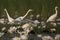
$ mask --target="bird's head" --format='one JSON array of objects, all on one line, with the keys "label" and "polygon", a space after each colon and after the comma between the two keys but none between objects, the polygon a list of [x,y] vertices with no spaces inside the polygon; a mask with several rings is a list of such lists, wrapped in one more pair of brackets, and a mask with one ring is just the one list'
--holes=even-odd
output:
[{"label": "bird's head", "polygon": [[33,11],[33,9],[29,9],[28,11]]},{"label": "bird's head", "polygon": [[57,7],[56,5],[55,10],[57,10],[58,6]]},{"label": "bird's head", "polygon": [[5,7],[4,11],[8,10],[6,9]]}]

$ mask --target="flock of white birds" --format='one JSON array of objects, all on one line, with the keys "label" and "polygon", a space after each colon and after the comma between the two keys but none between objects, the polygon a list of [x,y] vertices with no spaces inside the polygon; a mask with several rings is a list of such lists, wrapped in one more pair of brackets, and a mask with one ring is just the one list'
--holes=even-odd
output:
[{"label": "flock of white birds", "polygon": [[[29,9],[25,15],[17,18],[19,18],[13,19],[9,14],[8,12],[7,9],[4,9],[5,12],[6,12],[6,15],[7,15],[7,19],[5,19],[3,18],[0,20],[0,23],[5,24],[5,22],[7,22],[7,24],[11,24],[11,25],[16,23],[16,24],[20,24],[21,22],[27,22],[24,25],[22,25],[22,27],[24,30],[26,30],[32,27],[33,26],[36,27],[37,25],[41,23],[44,29],[46,27],[46,25],[44,21],[40,21],[38,20],[37,19],[33,21],[33,20],[30,20],[33,19],[32,17],[33,17],[33,15],[30,16],[31,17],[31,19],[26,19],[26,16],[28,15],[29,12],[33,11],[33,9]],[[55,23],[55,21],[57,20],[57,21],[60,21],[59,19],[56,19],[57,15],[58,14],[57,9],[59,7],[55,6],[55,14],[52,15],[47,19],[46,23],[49,23],[50,22],[50,24],[52,24],[53,26],[56,26],[56,24],[59,24],[59,23]],[[15,27],[12,28],[12,30],[14,29],[15,30],[17,29]],[[38,18],[40,15],[35,16]],[[4,30],[5,28],[1,29]],[[26,20],[25,20],[26,19]],[[7,21],[8,21],[8,22]],[[11,29],[11,28],[10,29]]]},{"label": "flock of white birds", "polygon": [[[6,20],[8,21],[7,24],[14,24],[16,21],[18,25],[18,23],[21,23],[21,21],[23,21],[29,13],[29,12],[34,11],[31,9],[28,10],[27,13],[23,16],[18,17],[18,18],[14,19],[9,14],[7,10],[7,9],[4,9],[5,12],[6,12],[7,18]],[[57,21],[60,21],[60,19],[56,19],[57,18],[58,11],[57,10],[58,7],[57,6],[55,7],[55,14],[52,15],[47,19],[46,23],[50,22],[50,23],[52,23],[52,24],[55,23],[55,22],[57,20]],[[5,21],[4,21],[5,19],[4,18],[0,19],[0,23],[4,24]],[[27,20],[32,22],[32,20]],[[37,17],[40,16],[39,14]],[[31,15],[31,18],[33,15]],[[37,22],[40,23],[40,22]],[[35,22],[36,23],[36,21]],[[54,22],[52,23],[52,22]]]},{"label": "flock of white birds", "polygon": [[[19,24],[19,26],[22,22],[25,23],[21,26],[15,27],[16,26],[11,27],[8,29],[8,33],[13,34],[15,32],[19,33],[20,35],[20,37],[16,37],[16,35],[13,39],[12,37],[12,40],[27,40],[28,34],[32,29],[33,31],[33,27],[36,27],[41,23],[44,29],[46,26],[46,25],[44,21],[40,21],[36,19],[37,20],[32,20],[33,18],[32,17],[35,16],[33,15],[29,16],[31,17],[30,19],[25,19],[27,16],[29,12],[33,11],[33,9],[29,9],[25,15],[23,16],[17,17],[19,18],[14,19],[10,16],[7,10],[8,9],[4,9],[5,13],[6,11],[7,19],[2,18],[1,20],[0,18],[0,23],[2,24],[6,24],[6,23],[11,25],[17,23],[15,24]],[[51,15],[47,20],[46,23],[49,23],[53,25],[54,26],[56,26],[58,24],[60,23],[55,23],[55,21],[60,21],[60,19],[56,19],[57,17],[58,12],[57,9],[58,7],[56,5],[55,10],[55,14]],[[18,30],[16,30],[20,28],[21,28],[25,31],[21,32]],[[4,27],[0,30],[4,31],[6,28],[7,27]],[[40,16],[39,13],[36,17],[38,18]],[[55,29],[51,29],[51,31],[54,30],[55,32]],[[50,38],[49,36],[47,37]],[[43,39],[46,37],[42,38]],[[39,27],[40,29],[40,26]],[[23,36],[23,34],[24,34],[24,35]],[[46,40],[47,40],[47,39],[46,38]],[[52,39],[50,39],[50,40],[51,40]]]}]

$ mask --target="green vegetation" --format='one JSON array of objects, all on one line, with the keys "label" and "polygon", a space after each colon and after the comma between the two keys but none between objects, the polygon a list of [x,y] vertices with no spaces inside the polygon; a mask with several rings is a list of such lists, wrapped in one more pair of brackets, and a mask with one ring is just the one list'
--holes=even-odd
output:
[{"label": "green vegetation", "polygon": [[[1,15],[5,14],[3,10],[5,8],[7,8],[9,13],[13,18],[15,14],[16,15],[17,14],[19,16],[25,14],[23,13],[27,13],[25,12],[30,8],[34,9],[35,12],[32,14],[37,14],[37,13],[41,14],[43,20],[47,20],[45,19],[50,15],[54,13],[54,7],[57,6],[60,8],[60,0],[0,0],[0,14],[3,14]],[[17,13],[14,12],[18,11],[17,12]]]}]

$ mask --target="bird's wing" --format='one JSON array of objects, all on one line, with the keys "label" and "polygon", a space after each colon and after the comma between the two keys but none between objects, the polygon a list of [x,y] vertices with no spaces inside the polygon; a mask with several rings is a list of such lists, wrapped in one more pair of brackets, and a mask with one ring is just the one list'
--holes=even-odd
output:
[{"label": "bird's wing", "polygon": [[56,16],[58,15],[54,14],[48,18],[47,22],[52,21],[56,18]]}]

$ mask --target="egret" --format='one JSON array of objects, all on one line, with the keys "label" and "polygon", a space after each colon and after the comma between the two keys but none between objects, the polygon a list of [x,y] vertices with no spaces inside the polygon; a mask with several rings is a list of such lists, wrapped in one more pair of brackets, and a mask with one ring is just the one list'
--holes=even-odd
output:
[{"label": "egret", "polygon": [[25,15],[17,18],[16,17],[15,21],[20,21],[24,19],[28,14],[30,11],[34,11],[31,9],[29,9]]},{"label": "egret", "polygon": [[25,18],[27,16],[30,11],[32,11],[32,9],[29,9],[27,13],[23,16],[19,17],[15,19],[11,18],[7,11],[7,9],[4,9],[5,13],[6,12],[8,19],[9,23],[19,22]]},{"label": "egret", "polygon": [[10,17],[10,15],[8,13],[7,9],[4,9],[5,13],[6,12],[8,19],[9,23],[13,23],[14,21],[14,19]]},{"label": "egret", "polygon": [[55,8],[56,13],[55,11],[55,14],[54,14],[48,18],[47,22],[55,21],[55,20],[57,16],[57,7],[58,9],[57,5]]}]

